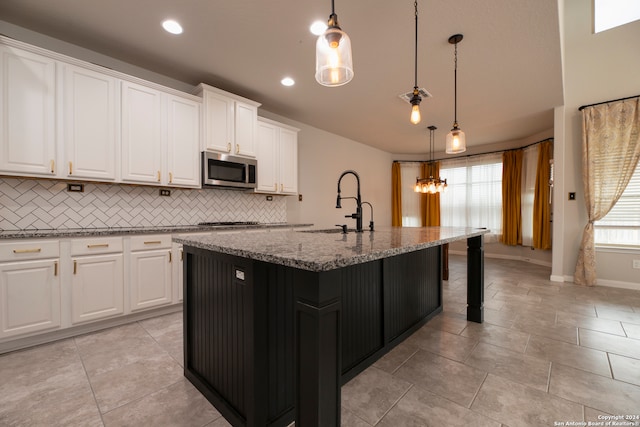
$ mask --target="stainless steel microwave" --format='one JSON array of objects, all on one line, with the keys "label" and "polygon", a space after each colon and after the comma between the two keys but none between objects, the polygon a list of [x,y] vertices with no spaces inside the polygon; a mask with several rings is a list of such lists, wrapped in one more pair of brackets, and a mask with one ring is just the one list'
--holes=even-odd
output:
[{"label": "stainless steel microwave", "polygon": [[208,152],[202,152],[202,187],[238,188],[251,189],[256,188],[257,168],[257,161],[254,159],[238,157],[220,153]]}]

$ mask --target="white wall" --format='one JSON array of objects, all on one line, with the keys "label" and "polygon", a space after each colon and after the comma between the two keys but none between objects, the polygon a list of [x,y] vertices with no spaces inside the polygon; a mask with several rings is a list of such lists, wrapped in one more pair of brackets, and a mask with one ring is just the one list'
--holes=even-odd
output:
[{"label": "white wall", "polygon": [[[563,182],[563,191],[555,201],[564,204],[560,210],[556,209],[555,224],[558,228],[564,249],[559,260],[554,259],[555,275],[563,276],[565,280],[572,281],[583,229],[587,221],[582,183],[581,152],[581,114],[577,109],[582,105],[611,100],[640,94],[640,51],[638,43],[640,39],[640,22],[635,22],[597,34],[592,34],[592,2],[583,0],[563,0],[559,3],[561,8],[563,49],[565,104],[556,117],[562,117],[563,123],[556,128],[563,135],[556,135],[555,159],[562,158],[561,171]],[[632,258],[640,258],[639,253],[607,253],[599,251],[597,257],[598,283],[620,285],[640,283],[640,270],[631,269]],[[576,201],[568,201],[566,192],[577,192]]]}]

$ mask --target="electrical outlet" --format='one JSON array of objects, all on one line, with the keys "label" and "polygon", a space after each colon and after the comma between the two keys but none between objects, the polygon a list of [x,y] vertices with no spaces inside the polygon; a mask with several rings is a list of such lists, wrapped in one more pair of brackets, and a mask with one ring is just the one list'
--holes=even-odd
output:
[{"label": "electrical outlet", "polygon": [[72,192],[84,192],[84,184],[73,183],[68,183],[67,186],[67,191]]},{"label": "electrical outlet", "polygon": [[269,195],[266,196],[266,201],[273,201],[273,196]]},{"label": "electrical outlet", "polygon": [[159,195],[162,196],[170,196],[171,194],[171,190],[167,189],[160,189],[159,191]]},{"label": "electrical outlet", "polygon": [[298,197],[298,201],[301,201],[299,202],[303,201],[303,197],[302,194],[299,194]]},{"label": "electrical outlet", "polygon": [[640,259],[637,259],[633,260],[633,268],[636,269],[640,269]]},{"label": "electrical outlet", "polygon": [[569,192],[568,195],[568,200],[575,200],[576,198],[576,193],[574,192]]}]

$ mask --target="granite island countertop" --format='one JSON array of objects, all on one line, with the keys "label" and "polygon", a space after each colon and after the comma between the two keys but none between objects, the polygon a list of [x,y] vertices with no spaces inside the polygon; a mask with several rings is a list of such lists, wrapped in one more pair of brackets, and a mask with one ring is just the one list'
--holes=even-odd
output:
[{"label": "granite island countertop", "polygon": [[344,234],[338,231],[324,232],[312,229],[301,231],[286,231],[277,233],[195,236],[176,236],[173,240],[188,246],[236,256],[318,272],[372,261],[472,237],[482,236],[490,231],[486,229],[457,227],[381,227],[372,232],[367,230],[361,233],[351,232]]},{"label": "granite island countertop", "polygon": [[164,234],[214,232],[232,230],[250,230],[271,229],[305,227],[309,227],[313,224],[271,223],[269,224],[213,225],[182,225],[168,226],[126,227],[84,228],[52,229],[0,230],[0,240],[11,239],[48,238],[63,238],[105,236],[115,236],[145,234]]}]

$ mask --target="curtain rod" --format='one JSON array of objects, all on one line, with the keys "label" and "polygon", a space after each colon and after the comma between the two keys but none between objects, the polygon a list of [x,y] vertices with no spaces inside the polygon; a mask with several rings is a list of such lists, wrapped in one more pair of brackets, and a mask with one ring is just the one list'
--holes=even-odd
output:
[{"label": "curtain rod", "polygon": [[[464,156],[448,157],[436,159],[432,161],[439,161],[451,159],[455,159],[465,157],[472,157],[485,155],[505,152],[509,151],[513,151],[527,148],[534,145],[542,143],[548,141],[554,141],[553,137],[534,142],[520,147],[493,151],[475,154],[471,154]],[[431,160],[393,160],[394,163],[429,163]]]},{"label": "curtain rod", "polygon": [[626,100],[640,97],[640,95],[633,95],[635,96],[631,96],[612,100],[595,103],[581,106],[578,109],[578,111],[582,111],[585,108],[600,105],[609,103],[613,102],[622,101]]}]

